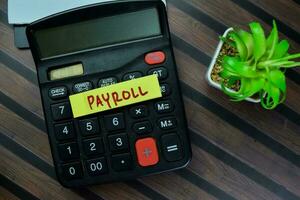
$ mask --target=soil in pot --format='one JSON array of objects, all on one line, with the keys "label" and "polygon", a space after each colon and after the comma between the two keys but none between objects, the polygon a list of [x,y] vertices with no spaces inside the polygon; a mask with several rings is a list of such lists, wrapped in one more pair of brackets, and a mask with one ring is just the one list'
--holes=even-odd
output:
[{"label": "soil in pot", "polygon": [[[237,50],[233,47],[226,43],[224,43],[221,49],[214,66],[211,73],[211,79],[215,82],[219,84],[221,84],[223,81],[223,79],[224,78],[220,77],[219,73],[223,70],[222,63],[223,57],[227,55],[228,56],[235,56],[238,54]],[[237,82],[230,87],[230,89],[235,90],[233,91],[238,91],[240,87],[240,84],[238,80]],[[226,84],[226,79],[225,81],[225,86]]]},{"label": "soil in pot", "polygon": [[[235,56],[238,54],[237,49],[224,42],[219,54],[216,61],[211,73],[211,75],[210,75],[212,80],[217,83],[220,84],[223,82],[223,78],[218,74],[223,70],[222,63],[223,57],[227,55],[228,56]],[[227,87],[235,91],[238,91],[240,88],[240,81],[238,81],[234,84],[229,87],[226,84],[226,78],[224,82]],[[256,94],[251,97],[251,98],[255,100],[260,98],[259,95],[260,94]]]}]

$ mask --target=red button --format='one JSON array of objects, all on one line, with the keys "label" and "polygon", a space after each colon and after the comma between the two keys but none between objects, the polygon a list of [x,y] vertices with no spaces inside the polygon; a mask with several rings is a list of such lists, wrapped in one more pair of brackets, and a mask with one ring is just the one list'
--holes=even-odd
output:
[{"label": "red button", "polygon": [[154,165],[158,163],[159,159],[156,143],[155,139],[151,138],[143,138],[145,139],[140,139],[136,141],[135,146],[137,154],[138,162],[142,167],[144,167]]},{"label": "red button", "polygon": [[156,51],[158,52],[153,52],[146,54],[145,58],[145,62],[150,65],[160,64],[164,62],[166,58],[165,53],[161,51]]}]

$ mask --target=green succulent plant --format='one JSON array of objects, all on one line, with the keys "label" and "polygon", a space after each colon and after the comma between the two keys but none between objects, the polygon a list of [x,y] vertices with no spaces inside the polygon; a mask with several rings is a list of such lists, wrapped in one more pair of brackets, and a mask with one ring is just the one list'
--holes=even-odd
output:
[{"label": "green succulent plant", "polygon": [[[291,55],[288,53],[289,45],[288,40],[283,40],[279,41],[278,31],[277,26],[274,20],[272,30],[267,38],[261,25],[257,22],[253,22],[249,24],[250,30],[251,32],[236,28],[228,34],[226,38],[221,38],[224,42],[228,44],[237,51],[236,56],[224,56],[222,59],[222,71],[218,74],[223,79],[221,83],[222,89],[224,93],[230,96],[233,101],[240,101],[257,94],[261,100],[261,105],[266,109],[273,109],[285,100],[286,96],[286,88],[285,69],[300,66],[300,62],[292,61],[292,60],[300,57],[300,53]],[[231,90],[232,86],[238,83],[239,87],[238,91]]]}]

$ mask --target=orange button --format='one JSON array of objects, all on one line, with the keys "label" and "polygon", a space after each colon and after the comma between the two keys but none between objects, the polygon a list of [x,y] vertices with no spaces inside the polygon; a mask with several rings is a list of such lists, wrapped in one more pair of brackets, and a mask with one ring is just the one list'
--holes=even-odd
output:
[{"label": "orange button", "polygon": [[155,139],[151,138],[143,138],[145,139],[140,139],[136,141],[135,145],[138,161],[139,164],[144,167],[154,165],[158,163],[159,159],[156,143]]},{"label": "orange button", "polygon": [[164,62],[166,58],[165,53],[161,51],[155,51],[157,52],[153,52],[146,54],[145,58],[145,62],[150,65],[160,64]]}]

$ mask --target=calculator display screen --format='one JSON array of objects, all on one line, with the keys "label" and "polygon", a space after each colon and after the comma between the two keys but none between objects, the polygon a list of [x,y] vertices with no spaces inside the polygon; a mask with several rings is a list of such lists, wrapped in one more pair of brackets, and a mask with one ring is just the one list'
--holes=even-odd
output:
[{"label": "calculator display screen", "polygon": [[158,11],[155,7],[148,9],[105,17],[84,21],[74,23],[61,26],[38,30],[34,34],[38,48],[39,53],[41,58],[47,58],[55,56],[79,51],[89,49],[135,40],[161,35],[161,29]]}]

